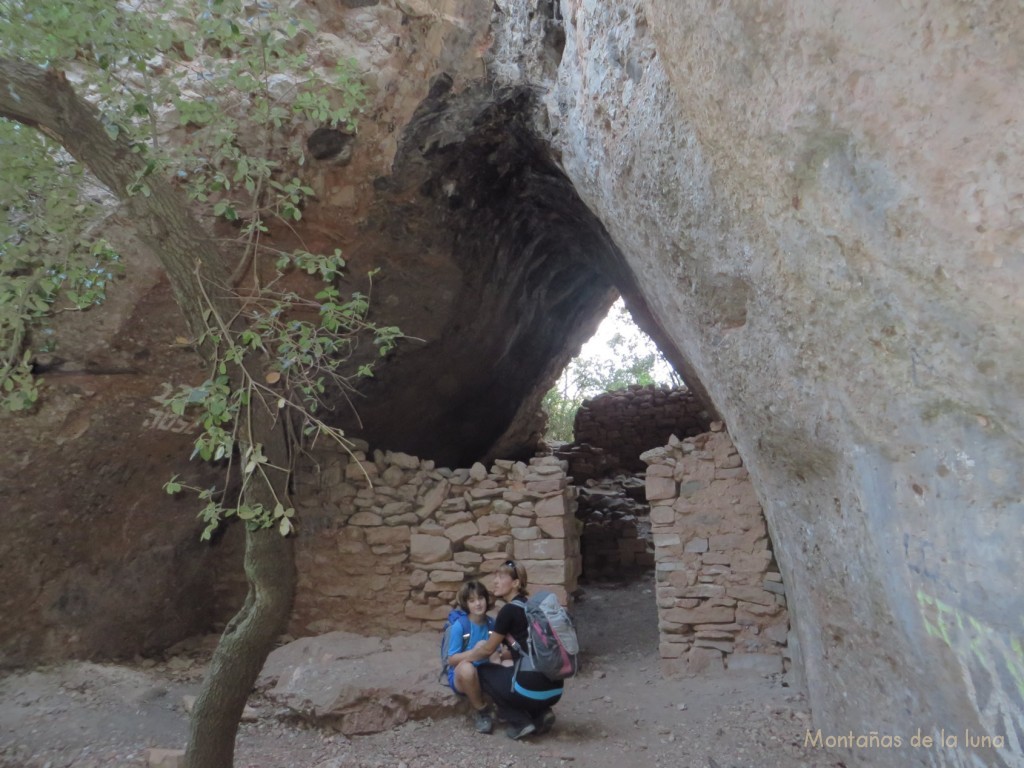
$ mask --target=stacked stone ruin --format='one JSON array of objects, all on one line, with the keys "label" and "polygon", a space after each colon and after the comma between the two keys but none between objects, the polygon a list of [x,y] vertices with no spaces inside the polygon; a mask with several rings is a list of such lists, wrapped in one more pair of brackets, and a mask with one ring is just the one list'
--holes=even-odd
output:
[{"label": "stacked stone ruin", "polygon": [[[571,483],[565,461],[546,455],[523,462],[498,460],[488,469],[481,465],[451,470],[403,453],[360,449],[349,453],[323,451],[299,470],[297,491],[299,528],[295,551],[300,582],[289,632],[299,637],[339,630],[384,636],[440,627],[465,579],[484,578],[510,557],[528,568],[531,590],[548,589],[569,605],[581,572],[580,539],[583,525],[575,517],[579,489]],[[721,424],[714,423],[713,431],[645,452],[645,492],[650,508],[662,665],[668,674],[710,674],[723,669],[781,673],[787,652],[788,615],[781,577],[775,566],[763,514],[739,455]],[[244,575],[227,565],[219,593],[225,607],[239,605],[245,591]],[[619,562],[643,555],[633,535],[624,535],[616,549],[632,551]]]},{"label": "stacked stone ruin", "polygon": [[775,563],[764,515],[739,454],[721,423],[714,422],[710,432],[681,441],[672,437],[668,446],[643,453],[647,465],[647,490],[655,551],[661,661],[666,670],[698,674],[726,669],[754,671],[766,674],[783,672],[789,624],[783,580]]},{"label": "stacked stone ruin", "polygon": [[[576,587],[580,566],[578,525],[574,516],[576,489],[569,484],[564,463],[552,456],[534,458],[527,462],[497,460],[489,470],[479,463],[467,469],[436,468],[433,462],[397,452],[375,450],[370,457],[364,447],[351,453],[322,452],[299,472],[297,562],[299,582],[290,630],[294,635],[310,635],[336,630],[385,634],[441,626],[462,583],[468,579],[485,577],[510,557],[527,568],[530,588],[550,590],[565,604]],[[244,583],[236,579],[226,585],[225,600],[237,600]]]},{"label": "stacked stone ruin", "polygon": [[652,447],[666,444],[670,436],[687,437],[707,431],[712,416],[692,392],[683,387],[633,385],[624,389],[602,394],[583,402],[574,420],[574,442],[558,450],[555,454],[569,462],[569,471],[577,483],[619,470],[643,471],[645,466],[639,457],[642,452]]},{"label": "stacked stone ruin", "polygon": [[649,515],[642,476],[620,474],[607,478],[589,480],[579,488],[577,517],[583,525],[581,536],[581,550],[583,574],[588,582],[601,581],[625,581],[642,577],[654,568],[654,550]]}]

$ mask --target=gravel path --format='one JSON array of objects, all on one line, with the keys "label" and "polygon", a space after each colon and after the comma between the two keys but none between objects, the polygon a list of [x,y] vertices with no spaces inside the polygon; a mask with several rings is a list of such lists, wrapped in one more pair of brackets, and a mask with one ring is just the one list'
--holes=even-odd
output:
[{"label": "gravel path", "polygon": [[[664,680],[657,663],[657,632],[651,583],[618,586],[590,586],[575,611],[584,652],[582,673],[567,684],[553,732],[542,738],[513,743],[498,729],[489,737],[475,734],[463,716],[407,723],[386,733],[351,738],[278,717],[272,704],[254,695],[250,720],[240,727],[236,759],[238,768],[477,768],[481,766],[537,768],[565,766],[584,768],[836,768],[843,765],[835,755],[803,745],[810,718],[804,696],[775,680],[758,677]],[[115,665],[80,662],[9,675],[0,680],[0,765],[4,768],[90,768],[150,765],[151,749],[181,749],[188,728],[184,700],[198,690],[208,650],[202,644],[162,662]]]}]

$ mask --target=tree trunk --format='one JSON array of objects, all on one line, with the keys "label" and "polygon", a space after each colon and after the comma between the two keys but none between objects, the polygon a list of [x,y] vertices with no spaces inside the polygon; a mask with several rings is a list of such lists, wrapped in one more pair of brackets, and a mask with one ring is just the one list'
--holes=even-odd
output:
[{"label": "tree trunk", "polygon": [[[230,290],[226,260],[191,212],[184,195],[164,178],[147,175],[146,163],[122,134],[107,130],[93,106],[78,97],[62,73],[0,57],[0,115],[39,130],[62,145],[128,206],[139,237],[155,253],[166,271],[179,306],[192,333],[198,338],[204,328],[203,314],[207,299],[226,322],[235,316],[237,305]],[[274,529],[246,532],[245,566],[250,588],[245,604],[226,629],[217,648],[193,713],[186,761],[189,768],[231,768],[238,723],[251,689],[277,637],[284,631],[291,608],[295,582],[293,544]],[[251,435],[251,441],[261,443],[270,466],[290,467],[288,434],[284,420],[254,401],[249,424],[243,423],[239,434]],[[273,508],[275,498],[286,498],[288,471],[267,470],[274,473],[268,480],[255,474],[247,490],[247,500]],[[131,193],[132,186],[141,182],[147,186],[149,194]],[[199,350],[209,359],[210,349]]]},{"label": "tree trunk", "polygon": [[[276,528],[246,532],[245,569],[249,584],[247,597],[242,608],[227,626],[216,649],[203,686],[191,715],[189,746],[186,756],[186,768],[228,768],[232,765],[236,733],[245,704],[275,640],[284,629],[290,614],[295,585],[294,550],[291,540],[280,535]],[[253,432],[268,437],[263,449],[270,465],[288,466],[288,445],[281,420],[266,411],[261,404],[255,404],[252,416]],[[272,509],[275,501],[266,483],[252,484],[247,487],[246,501],[251,504],[260,503]],[[270,476],[279,498],[286,493],[287,477],[285,473],[276,473]]]}]

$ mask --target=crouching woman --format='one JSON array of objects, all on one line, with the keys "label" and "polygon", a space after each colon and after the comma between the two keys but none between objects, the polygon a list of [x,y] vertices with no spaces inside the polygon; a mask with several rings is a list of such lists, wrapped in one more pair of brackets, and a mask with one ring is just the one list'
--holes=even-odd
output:
[{"label": "crouching woman", "polygon": [[476,669],[481,688],[496,704],[498,717],[508,722],[506,733],[509,738],[518,739],[534,734],[540,735],[549,731],[556,720],[551,708],[560,700],[563,690],[563,681],[551,681],[546,675],[531,669],[527,655],[528,643],[528,623],[525,611],[527,596],[527,573],[525,567],[509,559],[494,572],[492,594],[506,602],[497,615],[492,633],[488,639],[480,641],[469,653],[469,659],[475,661],[489,658],[503,642],[511,650],[515,663],[511,666],[489,663],[480,664]]}]

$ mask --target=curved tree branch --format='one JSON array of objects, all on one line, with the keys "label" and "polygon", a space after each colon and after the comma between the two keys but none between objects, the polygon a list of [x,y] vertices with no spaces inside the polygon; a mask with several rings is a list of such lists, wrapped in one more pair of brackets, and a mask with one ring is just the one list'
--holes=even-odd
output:
[{"label": "curved tree branch", "polygon": [[[104,121],[100,113],[74,91],[63,72],[42,68],[21,61],[0,58],[0,116],[39,130],[61,145],[128,206],[138,235],[158,258],[167,273],[175,296],[193,335],[197,338],[202,334],[204,302],[199,281],[205,283],[215,310],[225,317],[233,316],[226,261],[205,229],[190,211],[185,195],[166,179],[152,173],[141,146],[133,145],[124,133]],[[204,356],[209,357],[211,350],[203,349]],[[133,191],[145,184],[146,191]]]}]

